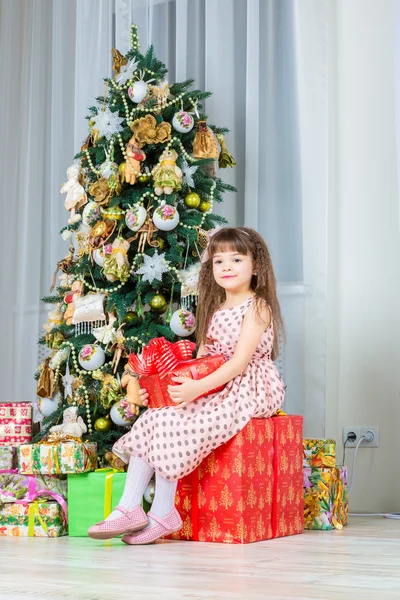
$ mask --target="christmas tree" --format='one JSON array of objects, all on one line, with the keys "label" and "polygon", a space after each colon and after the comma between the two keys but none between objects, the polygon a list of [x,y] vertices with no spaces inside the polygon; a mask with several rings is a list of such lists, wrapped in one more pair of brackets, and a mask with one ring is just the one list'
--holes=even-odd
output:
[{"label": "christmas tree", "polygon": [[63,239],[70,241],[69,254],[56,265],[60,276],[56,284],[56,271],[49,297],[42,298],[44,302],[53,304],[41,343],[51,348],[51,356],[38,368],[38,409],[44,418],[38,438],[46,436],[50,427],[61,422],[63,411],[70,405],[76,406],[88,429],[85,439],[97,442],[100,457],[123,434],[136,417],[123,401],[126,395],[124,372],[128,354],[137,353],[153,338],[163,337],[172,342],[182,338],[192,339],[195,326],[197,283],[201,253],[207,242],[208,231],[225,220],[213,213],[213,203],[222,201],[223,191],[235,189],[216,176],[216,161],[221,168],[235,164],[225,145],[224,136],[227,130],[207,123],[202,103],[211,93],[191,89],[193,80],[170,84],[166,80],[167,69],[155,56],[153,46],[141,55],[136,27],[131,25],[131,48],[125,57],[113,48],[113,79],[105,79],[105,93],[89,111],[88,121],[89,135],[67,172],[68,180],[61,188],[69,214],[68,223],[61,233]]}]

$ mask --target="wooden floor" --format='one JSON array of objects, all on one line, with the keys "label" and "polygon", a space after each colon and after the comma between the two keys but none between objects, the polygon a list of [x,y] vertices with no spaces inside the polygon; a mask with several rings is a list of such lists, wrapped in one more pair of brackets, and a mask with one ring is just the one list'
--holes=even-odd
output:
[{"label": "wooden floor", "polygon": [[163,541],[153,545],[141,547],[128,547],[119,540],[100,542],[84,538],[0,538],[0,598],[10,600],[59,600],[124,600],[139,598],[145,600],[218,599],[320,600],[400,600],[400,521],[377,518],[353,517],[349,526],[341,532],[306,532],[301,535],[247,545],[234,545]]}]

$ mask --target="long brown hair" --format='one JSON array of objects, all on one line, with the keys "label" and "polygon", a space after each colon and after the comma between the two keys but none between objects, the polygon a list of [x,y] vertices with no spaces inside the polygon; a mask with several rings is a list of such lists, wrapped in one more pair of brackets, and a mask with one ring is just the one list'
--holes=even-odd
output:
[{"label": "long brown hair", "polygon": [[275,335],[272,356],[272,360],[277,357],[280,338],[284,336],[284,328],[279,304],[276,291],[276,282],[271,259],[267,246],[263,239],[255,230],[244,227],[236,228],[222,228],[211,237],[207,248],[208,258],[202,265],[199,278],[199,298],[196,317],[197,324],[196,335],[199,344],[206,343],[207,331],[213,314],[226,298],[224,289],[217,284],[213,276],[213,258],[216,253],[223,251],[237,252],[243,255],[251,255],[253,262],[253,266],[256,273],[252,278],[250,286],[254,293],[257,301],[256,305],[258,310],[263,299],[271,309]]}]

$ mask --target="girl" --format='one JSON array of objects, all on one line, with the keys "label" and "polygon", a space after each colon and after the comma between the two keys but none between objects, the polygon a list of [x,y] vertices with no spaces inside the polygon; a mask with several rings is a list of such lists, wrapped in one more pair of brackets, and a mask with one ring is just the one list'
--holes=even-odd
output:
[{"label": "girl", "polygon": [[[119,505],[107,519],[89,529],[89,537],[105,539],[124,534],[122,540],[128,544],[147,544],[180,529],[182,522],[174,504],[177,481],[194,470],[208,454],[240,432],[251,418],[268,418],[282,405],[284,398],[284,385],[273,362],[278,352],[278,340],[283,331],[282,319],[276,293],[276,283],[269,253],[264,241],[254,229],[240,228],[222,228],[210,238],[208,248],[203,256],[199,282],[199,298],[197,314],[197,337],[200,345],[198,356],[224,354],[228,361],[213,373],[198,381],[183,377],[174,377],[174,386],[169,386],[168,391],[177,406],[148,410],[136,421],[131,430],[114,445],[113,452],[129,463],[124,493]],[[146,515],[141,506],[143,494],[154,472],[156,473],[156,490],[151,512]],[[205,398],[195,399],[224,384],[224,389]],[[147,404],[148,393],[141,389],[141,399]]]}]

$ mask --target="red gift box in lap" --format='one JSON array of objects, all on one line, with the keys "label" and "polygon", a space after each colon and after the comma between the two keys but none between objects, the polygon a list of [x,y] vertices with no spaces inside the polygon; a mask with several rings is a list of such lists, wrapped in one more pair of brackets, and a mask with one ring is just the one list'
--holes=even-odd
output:
[{"label": "red gift box in lap", "polygon": [[[192,360],[179,363],[176,367],[164,375],[156,374],[143,377],[139,379],[140,386],[149,392],[148,408],[159,408],[167,406],[176,406],[168,394],[168,385],[180,385],[172,381],[172,377],[178,376],[191,378],[195,380],[201,379],[215,371],[226,361],[223,355],[215,355]],[[213,390],[209,391],[207,395],[221,390],[225,387],[224,385]]]},{"label": "red gift box in lap", "polygon": [[0,403],[0,445],[16,445],[28,442],[30,442],[32,437],[31,425],[32,415],[32,404],[25,402],[19,402],[17,403]]},{"label": "red gift box in lap", "polygon": [[247,543],[301,533],[304,528],[303,480],[302,465],[302,428],[303,420],[301,416],[280,416],[267,419],[252,419],[240,433],[210,454],[194,472],[179,481],[175,502],[183,521],[183,528],[169,537],[173,539],[210,542]]}]

